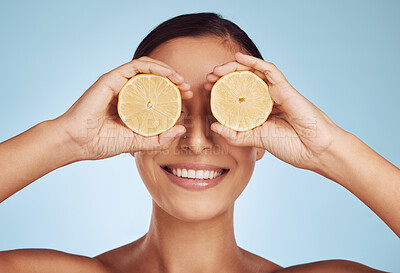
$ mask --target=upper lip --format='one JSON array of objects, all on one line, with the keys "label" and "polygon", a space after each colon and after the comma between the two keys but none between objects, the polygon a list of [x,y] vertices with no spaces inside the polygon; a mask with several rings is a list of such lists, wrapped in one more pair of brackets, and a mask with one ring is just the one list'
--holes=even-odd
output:
[{"label": "upper lip", "polygon": [[176,168],[174,169],[180,168],[198,170],[220,170],[224,169],[229,170],[229,168],[227,167],[219,166],[206,163],[202,163],[184,162],[180,162],[178,163],[164,164],[159,166],[163,167]]}]

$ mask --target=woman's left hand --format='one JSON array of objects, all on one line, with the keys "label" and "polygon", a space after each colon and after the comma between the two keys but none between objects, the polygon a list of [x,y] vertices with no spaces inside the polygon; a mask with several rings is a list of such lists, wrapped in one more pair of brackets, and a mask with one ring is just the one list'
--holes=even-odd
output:
[{"label": "woman's left hand", "polygon": [[271,96],[274,101],[274,105],[271,114],[263,124],[249,131],[241,132],[232,130],[222,125],[218,122],[214,122],[211,126],[211,130],[223,136],[229,144],[239,146],[252,146],[265,149],[278,158],[296,167],[317,171],[322,157],[329,150],[337,134],[344,131],[330,120],[327,115],[319,109],[304,97],[295,89],[291,85],[275,65],[258,58],[237,52],[235,56],[236,61],[234,61],[215,67],[213,71],[206,76],[208,82],[204,86],[206,90],[211,90],[213,84],[222,76],[233,71],[244,70],[249,70],[255,73],[267,83]]}]

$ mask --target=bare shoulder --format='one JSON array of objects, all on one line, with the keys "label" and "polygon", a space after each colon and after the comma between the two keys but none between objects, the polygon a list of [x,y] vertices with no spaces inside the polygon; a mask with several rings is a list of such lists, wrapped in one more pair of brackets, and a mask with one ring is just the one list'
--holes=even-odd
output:
[{"label": "bare shoulder", "polygon": [[381,273],[386,271],[380,271],[356,262],[345,260],[325,260],[327,261],[322,261],[304,264],[289,267],[280,269],[273,272],[274,273],[318,273],[320,272],[327,273]]},{"label": "bare shoulder", "polygon": [[96,256],[94,258],[99,261],[103,264],[118,271],[115,272],[123,272],[130,271],[134,268],[140,272],[145,271],[144,269],[140,271],[138,269],[142,269],[139,261],[143,259],[138,252],[139,245],[143,242],[145,236],[144,236],[135,241],[103,253]]},{"label": "bare shoulder", "polygon": [[253,264],[256,265],[257,270],[254,272],[261,273],[385,273],[385,271],[380,271],[359,263],[351,261],[345,260],[329,260],[321,261],[310,263],[297,265],[284,268],[264,258],[242,249],[242,250]]},{"label": "bare shoulder", "polygon": [[52,273],[56,272],[61,273],[84,273],[88,272],[97,273],[114,273],[115,271],[94,258],[87,257],[49,249],[19,249],[15,250],[4,251],[0,252],[0,272],[17,273],[15,272],[22,273],[26,272],[33,273]]},{"label": "bare shoulder", "polygon": [[240,248],[240,249],[247,259],[248,261],[248,268],[250,268],[251,269],[248,271],[253,271],[259,273],[269,273],[274,272],[280,269],[282,269],[282,267],[262,257],[243,249],[244,248]]}]

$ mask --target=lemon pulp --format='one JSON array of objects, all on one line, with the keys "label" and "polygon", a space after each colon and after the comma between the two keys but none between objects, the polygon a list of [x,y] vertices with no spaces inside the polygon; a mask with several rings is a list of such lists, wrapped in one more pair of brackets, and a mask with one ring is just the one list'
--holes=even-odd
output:
[{"label": "lemon pulp", "polygon": [[181,96],[178,87],[166,77],[150,74],[138,74],[131,78],[122,88],[119,93],[117,110],[121,119],[126,126],[136,133],[145,136],[152,136],[157,135],[171,128],[177,121],[181,113]]},{"label": "lemon pulp", "polygon": [[223,125],[231,129],[238,131],[248,131],[260,125],[266,121],[272,110],[273,105],[273,101],[270,95],[268,85],[259,77],[254,72],[247,71],[237,71],[229,73],[221,77],[212,87],[210,100],[211,110],[215,118]]}]

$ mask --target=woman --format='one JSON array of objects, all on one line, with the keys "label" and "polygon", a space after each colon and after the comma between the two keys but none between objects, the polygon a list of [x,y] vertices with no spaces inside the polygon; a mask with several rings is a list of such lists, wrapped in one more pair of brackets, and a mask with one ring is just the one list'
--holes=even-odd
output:
[{"label": "woman", "polygon": [[[255,45],[239,27],[213,13],[199,13],[178,16],[161,24],[148,35],[138,47],[133,60],[101,76],[66,113],[55,119],[42,122],[23,133],[0,144],[0,201],[4,200],[33,181],[53,170],[76,161],[108,158],[123,153],[129,153],[134,156],[141,177],[153,199],[153,210],[148,233],[136,241],[92,258],[69,254],[53,250],[23,249],[0,252],[0,272],[172,272],[382,272],[354,262],[339,260],[323,261],[285,268],[236,246],[233,225],[233,210],[235,201],[250,180],[256,161],[262,158],[266,150],[278,158],[294,166],[316,172],[344,186],[374,211],[396,234],[400,237],[400,170],[380,156],[355,136],[338,127],[321,111],[294,89],[276,66],[263,60]],[[167,77],[179,87],[182,94],[183,108],[181,117],[175,126],[158,136],[143,137],[134,133],[124,126],[118,117],[116,107],[118,92],[127,80],[138,73],[151,73]],[[209,102],[211,87],[221,76],[236,70],[252,70],[268,83],[275,104],[271,117],[260,126],[248,132],[234,132],[216,122],[211,113]],[[189,188],[177,184],[173,171],[179,169],[213,171],[219,182],[212,187]],[[317,122],[312,126],[307,122],[310,118]]]}]

